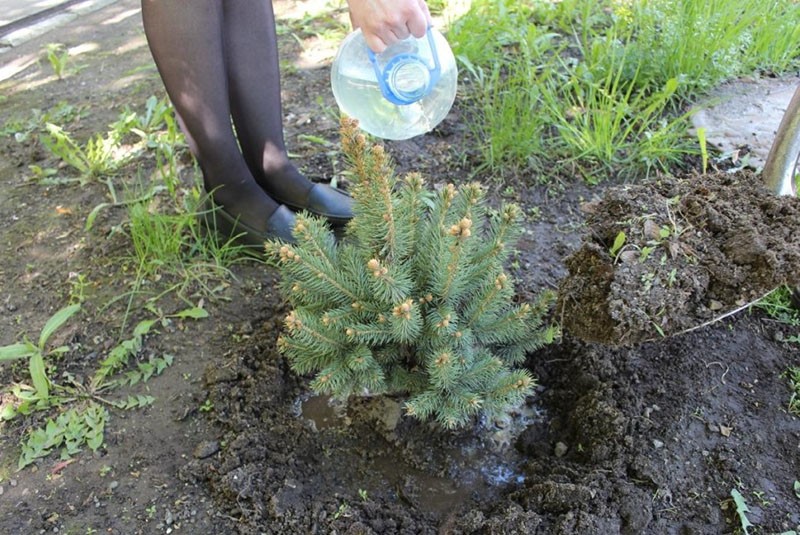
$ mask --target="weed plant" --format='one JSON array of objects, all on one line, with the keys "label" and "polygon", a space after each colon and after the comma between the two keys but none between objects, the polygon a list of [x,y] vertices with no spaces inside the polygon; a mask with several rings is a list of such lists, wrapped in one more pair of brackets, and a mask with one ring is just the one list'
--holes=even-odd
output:
[{"label": "weed plant", "polygon": [[507,168],[528,167],[538,167],[546,151],[545,136],[551,126],[548,120],[542,91],[550,82],[553,71],[548,64],[552,61],[549,57],[557,46],[553,34],[539,33],[532,25],[528,34],[518,45],[519,57],[525,59],[491,64],[486,67],[472,64],[468,59],[461,57],[462,63],[471,75],[474,89],[469,93],[469,101],[473,104],[471,112],[475,119],[467,122],[475,139],[484,139],[490,141],[480,147],[484,166],[494,171],[502,171]]},{"label": "weed plant", "polygon": [[754,305],[776,320],[787,325],[795,327],[800,326],[800,311],[793,302],[792,293],[792,289],[787,286],[782,286],[770,293]]},{"label": "weed plant", "polygon": [[[574,70],[566,81],[552,77],[543,93],[548,114],[558,135],[548,142],[548,148],[587,169],[585,177],[591,181],[615,172],[620,174],[647,173],[654,168],[665,170],[671,165],[680,163],[682,157],[691,151],[684,133],[688,124],[688,115],[667,119],[668,104],[679,86],[676,79],[669,80],[661,91],[648,94],[636,91],[634,86],[623,78],[623,72],[626,66],[621,63],[605,72],[605,76],[597,81],[590,73],[581,69]],[[592,171],[600,167],[600,174]]]},{"label": "weed plant", "polygon": [[794,366],[787,371],[787,374],[792,392],[791,393],[788,408],[790,414],[800,417],[800,367]]},{"label": "weed plant", "polygon": [[64,44],[52,43],[47,45],[45,50],[47,59],[54,73],[57,77],[60,80],[64,78],[69,60],[69,51]]},{"label": "weed plant", "polygon": [[27,112],[8,119],[0,130],[0,136],[13,136],[18,143],[25,143],[34,138],[34,134],[41,134],[46,133],[48,123],[63,125],[70,124],[86,115],[86,109],[69,103],[62,101],[47,110],[33,109]]},{"label": "weed plant", "polygon": [[[53,357],[77,350],[66,345],[51,348],[48,343],[51,337],[82,309],[80,304],[73,304],[60,309],[46,322],[35,345],[25,337],[20,342],[0,347],[0,363],[21,359],[29,359],[29,382],[15,383],[0,400],[0,423],[26,418],[28,430],[22,442],[18,468],[21,469],[56,450],[60,451],[62,458],[68,458],[78,453],[85,447],[95,451],[103,444],[105,425],[109,417],[108,407],[127,410],[149,406],[156,400],[152,395],[130,393],[110,400],[107,395],[113,390],[132,387],[162,373],[173,361],[172,355],[154,355],[146,359],[139,359],[144,339],[157,324],[167,324],[169,317],[141,321],[134,329],[132,337],[122,341],[105,354],[93,373],[84,378],[75,377],[66,372],[60,374],[61,382],[54,381],[59,374]],[[196,309],[191,308],[175,315],[182,317],[204,317]],[[43,425],[37,425],[34,415],[44,411],[57,414],[51,417],[45,417]],[[138,359],[134,367],[129,364],[134,357]]]},{"label": "weed plant", "polygon": [[159,280],[169,283],[168,289],[183,297],[187,288],[200,289],[203,294],[208,295],[215,293],[210,283],[230,275],[229,267],[244,259],[244,248],[229,239],[225,240],[201,227],[203,196],[195,189],[189,196],[192,200],[187,202],[187,210],[177,210],[159,201],[159,197],[154,197],[127,205],[128,223],[126,227],[132,244],[132,253],[130,263],[136,266],[136,280],[133,286],[139,291],[144,280]]},{"label": "weed plant", "polygon": [[98,134],[92,137],[83,145],[78,142],[60,126],[48,122],[45,133],[40,136],[41,143],[56,157],[69,167],[78,173],[77,181],[84,185],[92,180],[104,181],[109,186],[112,197],[116,197],[109,178],[123,166],[130,161],[131,154],[123,151],[118,139],[113,133],[105,136]]}]

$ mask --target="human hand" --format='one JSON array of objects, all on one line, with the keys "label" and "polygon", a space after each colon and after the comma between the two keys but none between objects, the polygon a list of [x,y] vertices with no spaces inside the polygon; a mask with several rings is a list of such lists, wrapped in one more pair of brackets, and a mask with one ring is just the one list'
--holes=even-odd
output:
[{"label": "human hand", "polygon": [[348,0],[351,22],[354,28],[360,28],[369,47],[376,53],[383,52],[388,46],[406,38],[410,35],[419,38],[424,36],[428,27],[431,23],[430,13],[425,0]]}]

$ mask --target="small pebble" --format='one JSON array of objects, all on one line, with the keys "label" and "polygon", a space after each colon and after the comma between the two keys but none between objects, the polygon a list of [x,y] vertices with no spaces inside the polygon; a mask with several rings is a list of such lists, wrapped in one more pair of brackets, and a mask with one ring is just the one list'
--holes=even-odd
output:
[{"label": "small pebble", "polygon": [[220,449],[220,442],[211,440],[213,441],[205,441],[199,444],[195,449],[193,454],[196,459],[204,459],[209,457],[217,453]]},{"label": "small pebble", "polygon": [[659,449],[663,447],[664,445],[664,443],[662,441],[655,439],[654,438],[653,443],[654,448]]},{"label": "small pebble", "polygon": [[562,457],[566,454],[568,450],[568,446],[565,443],[561,442],[557,442],[555,445],[554,449],[554,453],[556,457]]}]

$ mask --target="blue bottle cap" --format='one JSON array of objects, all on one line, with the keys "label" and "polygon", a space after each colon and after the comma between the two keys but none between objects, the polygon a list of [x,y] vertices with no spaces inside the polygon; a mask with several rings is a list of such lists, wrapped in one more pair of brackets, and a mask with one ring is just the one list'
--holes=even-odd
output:
[{"label": "blue bottle cap", "polygon": [[436,84],[441,74],[441,69],[430,25],[426,33],[433,61],[432,65],[417,53],[402,52],[393,56],[382,69],[377,57],[373,51],[367,48],[368,55],[373,67],[382,95],[390,102],[397,105],[409,105],[428,95]]}]

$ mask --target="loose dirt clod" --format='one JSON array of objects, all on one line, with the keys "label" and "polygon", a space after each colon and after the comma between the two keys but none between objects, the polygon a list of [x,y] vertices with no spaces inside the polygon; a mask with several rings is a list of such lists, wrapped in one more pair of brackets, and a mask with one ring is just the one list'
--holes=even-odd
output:
[{"label": "loose dirt clod", "polygon": [[621,186],[607,190],[601,200],[585,205],[589,234],[580,248],[565,260],[569,273],[560,286],[559,311],[565,329],[584,340],[613,344],[634,343],[678,333],[696,327],[759,298],[780,285],[797,283],[800,258],[800,202],[797,198],[779,197],[766,189],[752,172],[718,173],[680,179],[667,177],[641,184]]}]

